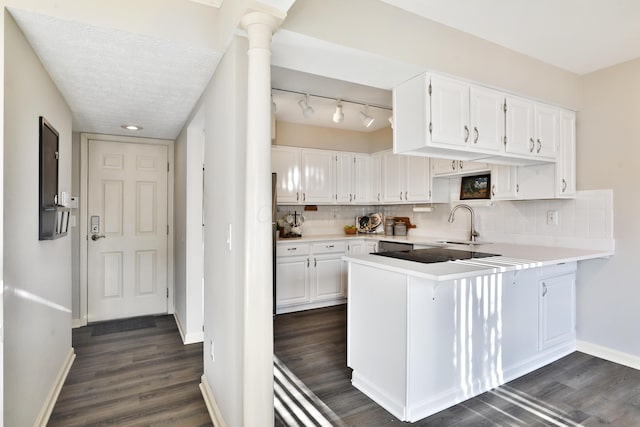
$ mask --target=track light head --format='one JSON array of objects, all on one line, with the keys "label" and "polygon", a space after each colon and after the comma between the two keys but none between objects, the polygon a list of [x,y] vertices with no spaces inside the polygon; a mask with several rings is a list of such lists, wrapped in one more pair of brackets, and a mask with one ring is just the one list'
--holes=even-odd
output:
[{"label": "track light head", "polygon": [[368,128],[372,125],[375,119],[371,116],[368,113],[368,106],[365,106],[364,110],[361,110],[359,114],[363,125]]},{"label": "track light head", "polygon": [[338,99],[337,102],[336,109],[333,114],[332,119],[334,123],[339,123],[343,122],[344,118],[343,108],[341,103]]},{"label": "track light head", "polygon": [[304,117],[307,118],[311,117],[315,112],[312,106],[309,105],[308,100],[309,95],[307,94],[304,99],[300,99],[298,103],[302,111]]}]

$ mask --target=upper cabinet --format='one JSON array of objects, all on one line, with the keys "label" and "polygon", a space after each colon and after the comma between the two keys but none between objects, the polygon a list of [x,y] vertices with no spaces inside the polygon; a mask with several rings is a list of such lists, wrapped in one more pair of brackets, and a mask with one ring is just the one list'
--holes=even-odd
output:
[{"label": "upper cabinet", "polygon": [[334,201],[335,187],[335,158],[333,152],[324,150],[305,149],[301,151],[302,179],[302,203],[331,203]]},{"label": "upper cabinet", "polygon": [[560,140],[556,170],[556,197],[575,197],[576,193],[576,162],[575,158],[576,140],[576,116],[574,111],[564,110],[560,114]]},{"label": "upper cabinet", "polygon": [[396,155],[391,151],[384,151],[381,158],[382,181],[381,201],[384,203],[399,203],[426,202],[431,200],[431,184],[429,166],[429,158],[417,156],[408,156]]},{"label": "upper cabinet", "polygon": [[425,74],[413,78],[395,87],[393,93],[394,133],[394,152],[458,160],[483,160],[487,162],[517,165],[529,165],[556,162],[561,136],[560,116],[562,110],[556,107],[451,78],[430,74]]},{"label": "upper cabinet", "polygon": [[301,162],[301,149],[296,147],[272,146],[271,155],[272,172],[277,173],[277,202],[281,204],[297,204],[301,202],[302,183]]}]

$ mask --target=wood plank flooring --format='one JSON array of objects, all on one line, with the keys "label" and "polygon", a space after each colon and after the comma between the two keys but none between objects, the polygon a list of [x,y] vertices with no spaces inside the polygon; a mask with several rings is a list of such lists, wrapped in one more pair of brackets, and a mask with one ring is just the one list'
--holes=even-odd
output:
[{"label": "wood plank flooring", "polygon": [[[640,371],[577,352],[494,390],[483,394],[413,424],[403,423],[387,412],[351,385],[351,370],[346,367],[346,306],[341,306],[276,316],[274,327],[276,355],[330,408],[340,417],[346,426],[378,427],[399,425],[426,426],[601,426],[631,427],[640,426]],[[283,421],[276,419],[276,426],[284,425]]]},{"label": "wood plank flooring", "polygon": [[77,356],[48,423],[49,427],[101,426],[105,425],[133,427],[154,426],[174,426],[187,427],[212,426],[204,401],[198,387],[203,370],[202,363],[202,344],[183,345],[172,316],[155,316],[156,327],[96,336],[92,336],[92,325],[73,330],[73,345]]}]

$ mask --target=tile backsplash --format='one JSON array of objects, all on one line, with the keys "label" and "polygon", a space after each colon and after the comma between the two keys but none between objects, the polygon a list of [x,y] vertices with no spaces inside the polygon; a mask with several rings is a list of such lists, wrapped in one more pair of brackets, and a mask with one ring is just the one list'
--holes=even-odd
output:
[{"label": "tile backsplash", "polygon": [[[614,250],[613,227],[613,190],[608,190],[579,191],[575,199],[568,199],[513,201],[466,201],[475,211],[476,228],[480,234],[478,240],[485,241],[610,250]],[[458,202],[450,204],[433,204],[433,212],[413,212],[413,205],[402,205],[358,206],[344,205],[318,206],[318,211],[303,211],[303,206],[278,206],[278,218],[283,218],[290,212],[296,211],[303,214],[302,234],[307,236],[341,234],[345,225],[355,224],[355,217],[379,211],[386,216],[407,216],[417,227],[409,230],[409,237],[431,237],[468,240],[470,223],[468,211],[457,210],[454,223],[447,222],[450,210]],[[557,223],[548,224],[546,215],[550,212],[557,212]]]}]

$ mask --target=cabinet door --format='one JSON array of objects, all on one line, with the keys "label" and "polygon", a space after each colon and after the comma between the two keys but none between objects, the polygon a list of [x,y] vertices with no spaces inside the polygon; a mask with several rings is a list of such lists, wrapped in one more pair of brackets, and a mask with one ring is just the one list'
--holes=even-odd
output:
[{"label": "cabinet door", "polygon": [[366,242],[365,243],[365,252],[368,254],[373,253],[377,253],[378,251],[378,243],[374,241],[368,241]]},{"label": "cabinet door", "polygon": [[403,168],[404,162],[404,156],[396,155],[389,151],[385,151],[382,156],[382,202],[391,202],[396,203],[404,201],[404,172]]},{"label": "cabinet door", "polygon": [[431,188],[429,164],[429,158],[420,156],[407,156],[405,160],[406,170],[405,174],[406,186],[404,201],[410,201],[425,202],[430,200],[431,196]]},{"label": "cabinet door", "polygon": [[353,194],[354,194],[352,186],[353,168],[354,155],[350,153],[338,152],[335,156],[336,160],[335,165],[336,186],[335,199],[336,203],[349,203],[353,202]]},{"label": "cabinet door", "polygon": [[470,136],[469,121],[469,85],[455,80],[434,76],[431,80],[431,121],[432,125],[431,134],[431,139],[433,143],[457,146],[468,146]]},{"label": "cabinet door", "polygon": [[281,147],[273,146],[271,152],[271,158],[272,172],[277,173],[277,203],[282,204],[296,204],[300,202],[301,198],[301,182],[300,149],[292,147]]},{"label": "cabinet door", "polygon": [[312,260],[313,266],[312,291],[311,302],[316,301],[340,298],[344,297],[345,287],[345,279],[343,273],[343,267],[342,254],[328,254],[324,255],[314,255]]},{"label": "cabinet door", "polygon": [[371,201],[375,203],[382,203],[382,183],[383,177],[382,168],[382,164],[383,152],[378,152],[371,155]]},{"label": "cabinet door", "polygon": [[301,203],[323,203],[327,204],[333,202],[334,188],[334,166],[335,160],[333,151],[315,150],[304,149],[302,152],[302,163],[303,187]]},{"label": "cabinet door", "polygon": [[557,157],[557,152],[560,136],[560,110],[554,107],[537,103],[534,105],[535,139],[536,142],[534,151],[536,156],[548,158],[552,159]]},{"label": "cabinet door", "polygon": [[496,91],[475,86],[471,86],[470,93],[470,117],[471,129],[470,146],[475,149],[492,152],[499,152],[503,150],[504,130],[505,123],[504,102],[504,94]]},{"label": "cabinet door", "polygon": [[515,167],[507,165],[492,165],[491,172],[491,200],[512,200],[518,198],[519,188],[517,181],[517,173],[518,169]]},{"label": "cabinet door", "polygon": [[503,355],[502,366],[509,367],[516,366],[524,360],[534,357],[538,350],[538,307],[536,303],[538,291],[538,269],[526,269],[504,274],[503,280],[499,282],[500,291],[496,293],[496,312],[501,318],[499,324],[502,325],[501,354]]},{"label": "cabinet door", "polygon": [[560,136],[558,156],[556,167],[556,195],[559,197],[574,197],[576,194],[576,171],[575,148],[576,143],[575,126],[575,112],[565,110],[561,112],[560,121]]},{"label": "cabinet door", "polygon": [[360,255],[364,254],[365,246],[365,244],[363,240],[351,240],[347,245],[347,254],[350,255]]},{"label": "cabinet door", "polygon": [[453,160],[437,158],[431,158],[432,176],[443,176],[456,174],[458,170],[458,160]]},{"label": "cabinet door", "polygon": [[460,160],[458,163],[458,173],[461,174],[469,175],[469,172],[482,171],[486,171],[490,170],[490,164],[482,162],[478,162],[464,161]]},{"label": "cabinet door", "polygon": [[373,161],[370,155],[366,154],[354,154],[353,173],[353,181],[352,185],[353,193],[353,202],[358,203],[366,203],[375,202],[373,190],[372,179],[373,175],[372,168]]},{"label": "cabinet door", "polygon": [[540,281],[539,296],[539,350],[544,350],[548,348],[575,338],[575,274],[569,274],[548,278]]},{"label": "cabinet door", "polygon": [[534,135],[535,131],[534,126],[534,113],[533,102],[519,97],[506,97],[506,141],[505,148],[506,152],[510,153],[526,155],[533,155],[535,148],[535,144]]},{"label": "cabinet door", "polygon": [[278,257],[276,268],[276,306],[278,307],[309,302],[310,298],[309,273],[310,260],[309,257],[291,256],[293,257]]}]

